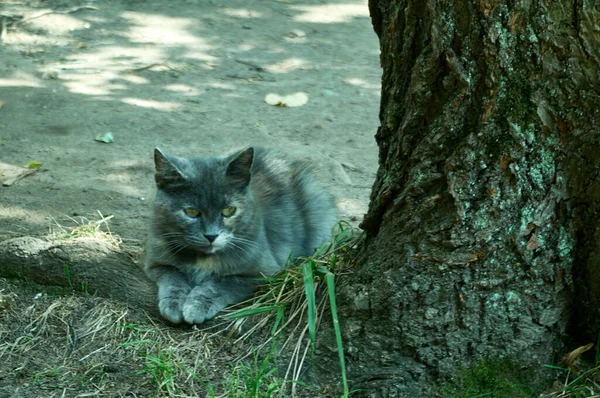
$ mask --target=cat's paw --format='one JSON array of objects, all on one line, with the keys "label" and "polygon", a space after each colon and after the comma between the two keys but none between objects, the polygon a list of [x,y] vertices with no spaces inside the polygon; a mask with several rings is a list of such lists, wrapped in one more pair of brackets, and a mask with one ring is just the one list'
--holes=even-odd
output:
[{"label": "cat's paw", "polygon": [[183,305],[183,318],[187,323],[194,324],[200,324],[212,318],[221,310],[226,306],[223,304],[219,303],[219,301],[205,295],[190,294],[187,298]]},{"label": "cat's paw", "polygon": [[161,315],[166,319],[171,322],[176,324],[181,323],[184,318],[182,310],[182,300],[178,299],[170,298],[165,298],[159,301],[159,310]]}]

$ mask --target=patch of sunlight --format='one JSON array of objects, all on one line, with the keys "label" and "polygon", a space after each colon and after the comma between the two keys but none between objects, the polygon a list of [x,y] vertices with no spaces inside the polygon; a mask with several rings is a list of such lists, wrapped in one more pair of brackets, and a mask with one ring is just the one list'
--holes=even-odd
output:
[{"label": "patch of sunlight", "polygon": [[198,25],[198,21],[190,18],[175,18],[159,15],[135,12],[125,12],[120,15],[132,24],[138,26],[132,26],[129,31],[125,35],[131,42],[142,43],[169,44],[181,44],[192,45],[195,49],[206,50],[212,49],[212,46],[208,45],[204,39],[193,35],[187,30]]},{"label": "patch of sunlight", "polygon": [[291,71],[298,70],[312,69],[313,67],[305,60],[297,58],[289,58],[274,64],[265,67],[265,69],[272,73],[286,73]]},{"label": "patch of sunlight", "polygon": [[37,88],[44,87],[40,80],[32,74],[20,71],[15,71],[10,78],[0,79],[0,87],[33,87]]},{"label": "patch of sunlight", "polygon": [[139,197],[144,195],[140,189],[134,188],[132,183],[136,179],[129,173],[120,173],[116,174],[112,174],[103,176],[96,179],[106,184],[103,189],[102,184],[99,185],[94,187],[102,191],[115,192],[128,196],[135,197]]},{"label": "patch of sunlight", "polygon": [[136,98],[122,98],[121,101],[128,104],[140,107],[149,108],[165,111],[172,111],[180,108],[181,106],[180,104],[172,102],[156,101],[149,100]]},{"label": "patch of sunlight", "polygon": [[[149,165],[149,162],[133,159],[124,159],[120,160],[110,162],[110,167],[113,168],[120,169],[131,168],[135,169],[144,168]],[[151,153],[150,149],[148,153]]]},{"label": "patch of sunlight", "polygon": [[62,70],[58,77],[68,89],[74,93],[92,95],[110,95],[113,90],[121,90],[127,88],[122,84],[112,83],[116,79],[135,84],[146,84],[148,80],[140,76],[129,73],[133,69],[161,62],[164,57],[163,53],[160,49],[152,48],[131,48],[116,46],[93,48],[93,51],[76,53],[68,56],[66,61],[57,65]]},{"label": "patch of sunlight", "polygon": [[205,92],[204,90],[200,90],[194,87],[183,84],[170,84],[163,87],[167,90],[180,93],[187,96],[195,96],[203,94]]},{"label": "patch of sunlight", "polygon": [[73,54],[66,58],[75,63],[65,63],[63,69],[73,69],[84,68],[88,71],[91,64],[96,71],[108,71],[123,72],[133,68],[142,67],[154,63],[162,63],[167,56],[162,49],[152,46],[129,47],[117,46],[108,46],[104,47],[92,48],[92,51]]},{"label": "patch of sunlight", "polygon": [[44,30],[46,35],[51,36],[64,35],[76,30],[89,29],[91,25],[88,22],[67,14],[49,14],[41,18],[34,19],[27,21],[27,24],[32,26],[34,31],[37,30]]},{"label": "patch of sunlight", "polygon": [[200,51],[193,51],[189,50],[191,51],[186,52],[184,56],[185,58],[190,59],[207,62],[214,62],[220,59],[216,57],[205,53]]},{"label": "patch of sunlight", "polygon": [[246,43],[238,45],[237,49],[244,52],[253,50],[256,46],[252,44]]},{"label": "patch of sunlight", "polygon": [[347,78],[349,79],[345,79],[345,82],[352,85],[357,86],[364,88],[371,89],[381,89],[381,84],[379,83],[370,83],[360,78]]},{"label": "patch of sunlight", "polygon": [[368,206],[368,201],[346,198],[337,200],[337,206],[342,214],[363,214],[367,212]]},{"label": "patch of sunlight", "polygon": [[143,77],[135,75],[129,74],[130,75],[126,75],[120,76],[120,79],[122,79],[130,83],[135,84],[145,84],[149,83],[149,80]]},{"label": "patch of sunlight", "polygon": [[20,207],[3,205],[0,205],[0,218],[17,219],[21,219],[26,218],[29,222],[38,223],[44,223],[48,220],[46,217],[36,212],[29,210],[24,209]]},{"label": "patch of sunlight", "polygon": [[33,80],[17,79],[0,79],[0,87],[30,87],[39,88],[44,86],[39,83],[39,82]]},{"label": "patch of sunlight", "polygon": [[235,85],[227,83],[215,82],[211,82],[213,83],[208,83],[207,86],[209,87],[226,90],[234,90],[236,89]]},{"label": "patch of sunlight", "polygon": [[221,12],[229,16],[241,18],[260,18],[264,16],[263,13],[261,13],[257,11],[246,9],[239,9],[227,8]]},{"label": "patch of sunlight", "polygon": [[353,18],[360,17],[369,17],[368,2],[365,0],[360,2],[360,4],[333,4],[317,5],[313,6],[309,5],[294,5],[289,7],[293,9],[303,13],[292,18],[298,22],[327,23],[336,23],[351,22]]},{"label": "patch of sunlight", "polygon": [[60,76],[64,82],[63,84],[68,88],[70,92],[80,94],[100,96],[105,95],[109,95],[114,91],[128,89],[124,84],[117,84],[107,82],[113,77],[102,74],[90,74],[66,73]]},{"label": "patch of sunlight", "polygon": [[18,29],[17,32],[12,32],[4,37],[4,44],[27,46],[29,47],[22,50],[22,53],[26,54],[43,53],[46,51],[39,46],[64,45],[65,39],[57,40],[57,38],[49,35],[37,34],[32,34]]}]

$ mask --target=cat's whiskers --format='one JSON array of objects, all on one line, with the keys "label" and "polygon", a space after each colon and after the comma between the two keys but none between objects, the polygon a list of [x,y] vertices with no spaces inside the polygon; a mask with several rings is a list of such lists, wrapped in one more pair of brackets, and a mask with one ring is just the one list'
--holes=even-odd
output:
[{"label": "cat's whiskers", "polygon": [[240,246],[233,241],[230,241],[229,244],[234,250],[229,251],[234,254],[239,258],[242,259],[244,258],[243,254],[250,254],[250,253],[246,247]]},{"label": "cat's whiskers", "polygon": [[245,247],[252,249],[259,249],[260,245],[254,241],[247,239],[239,237],[234,236],[231,238],[231,242],[239,243]]}]

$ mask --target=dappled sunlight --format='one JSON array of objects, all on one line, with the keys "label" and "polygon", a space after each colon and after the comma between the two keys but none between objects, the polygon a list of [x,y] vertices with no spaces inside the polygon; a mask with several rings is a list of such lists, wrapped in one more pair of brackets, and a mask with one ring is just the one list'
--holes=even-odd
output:
[{"label": "dappled sunlight", "polygon": [[239,9],[227,8],[223,10],[223,13],[229,16],[241,18],[260,18],[264,17],[264,14],[260,12],[254,10],[246,9]]},{"label": "dappled sunlight", "polygon": [[138,198],[144,196],[144,191],[134,187],[132,183],[134,177],[130,173],[124,172],[119,172],[121,173],[116,173],[98,177],[98,180],[107,184],[96,188],[106,191],[106,190],[118,193],[126,196]]},{"label": "dappled sunlight", "polygon": [[243,43],[239,45],[238,45],[237,49],[240,51],[245,52],[250,51],[256,48],[256,45],[254,44],[247,43]]},{"label": "dappled sunlight", "polygon": [[205,92],[204,90],[200,90],[194,87],[188,86],[190,85],[180,84],[173,84],[169,85],[166,85],[164,88],[169,91],[180,93],[183,95],[190,96],[195,96],[203,94]]},{"label": "dappled sunlight", "polygon": [[228,83],[216,82],[211,82],[205,85],[208,87],[215,88],[225,90],[235,90],[236,88],[236,86],[232,84]]},{"label": "dappled sunlight", "polygon": [[40,88],[44,86],[40,80],[31,74],[19,71],[14,73],[12,77],[4,79],[0,78],[0,87],[25,87]]},{"label": "dappled sunlight", "polygon": [[31,25],[34,29],[47,31],[50,35],[50,37],[56,38],[57,35],[67,36],[72,32],[76,30],[86,29],[90,29],[90,23],[75,16],[64,14],[50,14],[40,18],[34,19],[27,21],[27,24]]},{"label": "dappled sunlight", "polygon": [[69,63],[65,63],[62,67],[66,69],[74,69],[85,68],[90,71],[90,64],[94,67],[92,70],[100,72],[110,71],[121,72],[125,72],[134,66],[144,66],[152,63],[161,62],[166,56],[165,49],[156,47],[111,46],[104,46],[102,47],[96,47],[89,50],[76,53],[68,56],[67,60],[72,61]]},{"label": "dappled sunlight", "polygon": [[288,58],[272,65],[267,66],[265,69],[272,73],[285,73],[290,72],[295,70],[299,70],[308,69],[313,67],[309,62],[303,59],[297,58]]},{"label": "dappled sunlight", "polygon": [[121,102],[140,107],[149,108],[164,111],[173,111],[178,109],[182,106],[180,104],[172,102],[158,101],[149,100],[136,98],[122,98]]},{"label": "dappled sunlight", "polygon": [[368,1],[362,1],[362,4],[340,4],[310,5],[293,5],[289,8],[302,12],[302,14],[295,16],[293,19],[298,22],[325,23],[338,23],[351,22],[353,18],[362,17],[369,17]]},{"label": "dappled sunlight", "polygon": [[4,205],[0,204],[0,218],[17,219],[26,219],[32,223],[38,223],[42,224],[47,222],[47,217],[39,212],[26,209],[16,206],[12,206]]},{"label": "dappled sunlight", "polygon": [[98,96],[109,95],[118,90],[127,90],[127,86],[123,84],[108,83],[111,78],[105,75],[97,74],[81,74],[73,73],[64,75],[62,80],[66,80],[63,84],[73,93]]},{"label": "dappled sunlight", "polygon": [[143,77],[131,74],[127,74],[129,75],[125,75],[119,76],[119,79],[126,81],[133,84],[148,84],[149,80]]},{"label": "dappled sunlight", "polygon": [[368,208],[369,201],[365,200],[360,200],[348,198],[342,198],[337,201],[337,205],[339,209],[342,214],[364,214]]},{"label": "dappled sunlight", "polygon": [[171,44],[184,44],[193,46],[193,48],[206,51],[214,48],[207,44],[205,40],[190,33],[188,28],[197,27],[198,21],[193,19],[183,18],[175,18],[162,15],[151,14],[135,12],[124,12],[121,17],[136,25],[129,28],[129,32],[123,35],[131,42],[136,43]]},{"label": "dappled sunlight", "polygon": [[[114,91],[127,89],[123,84],[117,84],[112,81],[118,79],[137,84],[144,84],[148,82],[145,78],[133,75],[130,72],[133,65],[146,65],[151,64],[164,57],[163,52],[157,48],[149,49],[113,46],[108,46],[89,52],[80,52],[67,57],[68,61],[60,65],[63,70],[60,75],[60,79],[67,88],[73,93],[89,95],[111,95]],[[93,69],[88,66],[93,65]]]},{"label": "dappled sunlight", "polygon": [[379,83],[370,83],[364,79],[360,78],[346,78],[345,82],[352,85],[362,87],[362,88],[373,89],[381,90],[381,84]]}]

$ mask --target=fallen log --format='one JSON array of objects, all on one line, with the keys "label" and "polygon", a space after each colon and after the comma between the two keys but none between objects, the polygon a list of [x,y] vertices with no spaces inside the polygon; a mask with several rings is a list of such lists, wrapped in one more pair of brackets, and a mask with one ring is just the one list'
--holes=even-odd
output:
[{"label": "fallen log", "polygon": [[25,279],[43,285],[58,286],[86,292],[90,294],[117,300],[153,313],[157,313],[156,294],[156,285],[147,279],[141,266],[136,264],[116,245],[106,240],[94,238],[81,238],[62,240],[45,240],[33,237],[20,237],[0,242],[0,277]]}]

